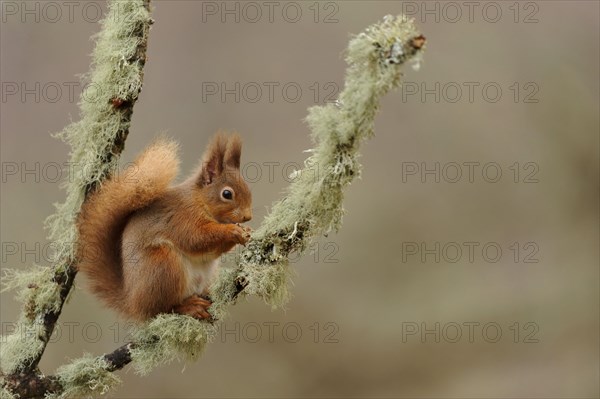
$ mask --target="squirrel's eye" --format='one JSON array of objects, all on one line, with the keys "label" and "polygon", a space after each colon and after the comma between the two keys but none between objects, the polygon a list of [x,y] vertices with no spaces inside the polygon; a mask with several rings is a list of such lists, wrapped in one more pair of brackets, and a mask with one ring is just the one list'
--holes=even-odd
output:
[{"label": "squirrel's eye", "polygon": [[224,189],[221,193],[222,198],[228,200],[232,200],[233,196],[233,192],[229,189]]}]

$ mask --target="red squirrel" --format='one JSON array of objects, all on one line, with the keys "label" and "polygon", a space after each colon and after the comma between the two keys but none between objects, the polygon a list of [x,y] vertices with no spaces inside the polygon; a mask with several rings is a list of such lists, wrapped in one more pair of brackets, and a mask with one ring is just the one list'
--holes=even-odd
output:
[{"label": "red squirrel", "polygon": [[210,142],[195,173],[179,185],[170,185],[180,170],[176,143],[161,138],[144,150],[133,165],[102,183],[99,189],[88,196],[78,217],[79,242],[78,249],[78,268],[89,278],[92,291],[108,305],[129,319],[144,321],[160,313],[173,312],[201,319],[209,319],[208,307],[212,304],[207,296],[210,279],[218,264],[220,256],[238,244],[244,245],[250,237],[250,229],[239,224],[252,219],[251,192],[240,174],[241,142],[240,136],[218,133]]}]

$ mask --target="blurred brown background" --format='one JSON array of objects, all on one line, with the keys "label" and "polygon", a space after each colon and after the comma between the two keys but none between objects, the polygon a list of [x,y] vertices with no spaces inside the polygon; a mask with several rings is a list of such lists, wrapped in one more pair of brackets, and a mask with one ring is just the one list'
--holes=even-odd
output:
[{"label": "blurred brown background", "polygon": [[[363,147],[364,176],[348,189],[343,230],[320,240],[311,253],[295,261],[294,296],[286,311],[272,311],[254,297],[236,305],[225,325],[230,332],[217,339],[197,363],[163,366],[146,378],[120,371],[124,383],[113,395],[119,397],[599,397],[598,149],[599,113],[599,3],[591,1],[475,2],[471,16],[464,3],[373,1],[274,3],[271,23],[268,4],[239,2],[153,1],[155,24],[151,32],[143,93],[136,107],[124,158],[127,162],[162,130],[181,142],[184,169],[193,168],[210,134],[219,128],[237,130],[245,137],[244,162],[254,195],[256,227],[287,184],[286,177],[311,145],[304,119],[307,107],[333,99],[342,84],[345,65],[342,55],[349,37],[387,14],[414,13],[429,43],[420,72],[405,67],[405,89],[386,96],[376,123],[377,136]],[[34,263],[48,264],[43,220],[64,195],[56,181],[56,165],[66,162],[68,147],[50,136],[78,116],[77,97],[69,98],[69,86],[79,95],[78,74],[88,71],[98,10],[105,11],[105,3],[26,2],[3,2],[1,36],[2,113],[1,118],[2,193],[1,200],[2,268],[24,268]],[[85,352],[97,354],[110,351],[126,340],[126,326],[87,293],[80,280],[61,318],[60,335],[48,348],[41,366],[46,373]],[[8,331],[21,310],[10,292],[1,295],[2,332]],[[238,91],[221,97],[221,84],[234,92]]]}]

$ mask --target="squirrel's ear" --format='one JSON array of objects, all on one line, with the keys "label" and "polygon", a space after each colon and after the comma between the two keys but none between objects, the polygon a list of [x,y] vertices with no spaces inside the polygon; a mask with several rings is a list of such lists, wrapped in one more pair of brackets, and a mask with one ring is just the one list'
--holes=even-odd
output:
[{"label": "squirrel's ear", "polygon": [[215,178],[219,176],[223,171],[224,166],[223,161],[226,152],[227,138],[221,133],[217,133],[212,139],[208,145],[206,150],[202,158],[202,162],[199,179],[198,181],[199,185],[204,186],[213,182]]},{"label": "squirrel's ear", "polygon": [[228,139],[224,158],[224,162],[225,166],[239,170],[241,161],[241,157],[242,141],[238,134],[233,134]]}]

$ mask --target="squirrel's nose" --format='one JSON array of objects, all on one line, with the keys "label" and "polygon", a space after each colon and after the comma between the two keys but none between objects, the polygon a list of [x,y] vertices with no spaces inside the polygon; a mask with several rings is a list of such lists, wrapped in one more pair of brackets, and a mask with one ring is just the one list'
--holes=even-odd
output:
[{"label": "squirrel's nose", "polygon": [[243,222],[246,222],[251,220],[252,218],[252,213],[250,209],[249,211],[245,212],[243,216]]}]

